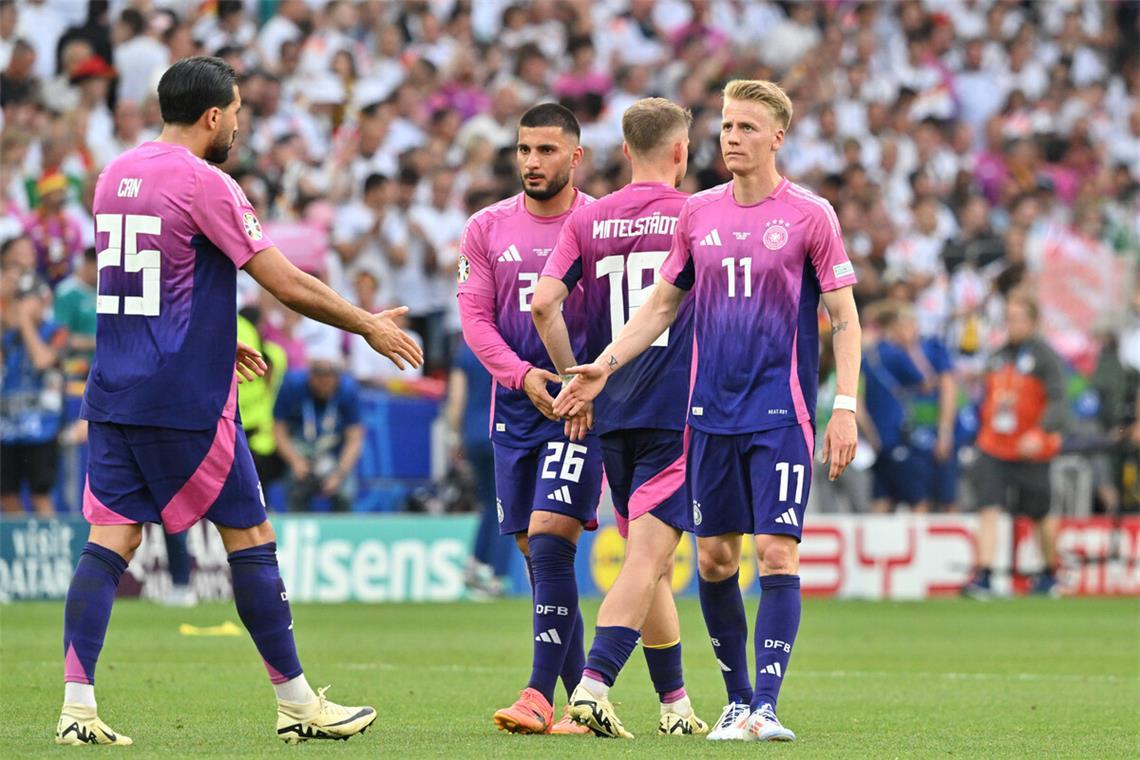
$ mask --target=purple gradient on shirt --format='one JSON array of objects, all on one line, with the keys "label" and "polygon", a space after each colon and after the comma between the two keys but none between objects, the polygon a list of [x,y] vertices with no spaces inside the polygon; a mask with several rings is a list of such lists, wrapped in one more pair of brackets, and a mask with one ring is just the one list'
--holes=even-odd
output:
[{"label": "purple gradient on shirt", "polygon": [[695,301],[695,330],[700,349],[690,408],[689,424],[707,433],[725,434],[752,432],[805,423],[813,418],[818,381],[818,305],[820,293],[852,285],[855,280],[834,212],[825,200],[784,179],[767,199],[747,206],[735,202],[731,182],[694,195],[682,210],[670,254],[662,269],[662,277],[682,287],[692,285]]},{"label": "purple gradient on shirt", "polygon": [[[180,146],[149,141],[112,161],[101,174],[95,190],[96,247],[107,260],[99,271],[99,295],[119,299],[100,311],[97,323],[97,346],[81,414],[88,420],[189,429],[214,428],[225,407],[233,377],[236,342],[236,274],[257,252],[274,245],[263,233],[253,210],[236,181]],[[127,271],[132,244],[138,251],[158,251],[159,275],[155,313],[129,313],[128,297],[146,296],[145,271]],[[155,224],[161,227],[157,235],[149,231]],[[148,232],[131,235],[131,227]],[[109,246],[118,237],[117,250]]]},{"label": "purple gradient on shirt", "polygon": [[[633,313],[633,300],[644,301],[656,279],[655,272],[670,249],[678,215],[688,195],[663,183],[638,183],[629,185],[575,212],[564,226],[557,245],[542,273],[583,290],[587,319],[585,355],[575,352],[579,361],[592,361],[614,338],[615,317],[624,325]],[[679,430],[684,428],[690,372],[692,329],[692,297],[685,297],[662,345],[654,345],[612,376],[595,403],[595,430],[600,434],[621,429],[649,428]],[[619,294],[613,291],[615,280],[621,283]]]},{"label": "purple gradient on shirt", "polygon": [[[492,424],[492,439],[505,445],[525,447],[561,436],[563,423],[547,420],[539,414],[524,392],[517,390],[528,365],[554,372],[554,367],[532,321],[530,302],[542,268],[557,242],[559,231],[574,210],[594,201],[580,190],[568,212],[554,217],[537,217],[526,209],[522,192],[480,211],[469,220],[460,245],[470,275],[459,284],[460,306],[469,345],[496,380]],[[584,302],[580,289],[570,294],[563,309],[576,357],[584,356],[585,329]],[[494,315],[488,333],[468,334],[469,318],[479,310]],[[556,395],[558,386],[551,384],[550,391]]]}]

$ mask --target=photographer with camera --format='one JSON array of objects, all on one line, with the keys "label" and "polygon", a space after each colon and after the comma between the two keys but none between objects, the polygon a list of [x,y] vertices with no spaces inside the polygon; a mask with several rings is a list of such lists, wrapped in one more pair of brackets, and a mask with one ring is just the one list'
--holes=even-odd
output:
[{"label": "photographer with camera", "polygon": [[274,430],[278,451],[289,467],[290,475],[287,482],[289,511],[308,511],[314,497],[319,495],[328,499],[334,511],[348,511],[356,492],[355,469],[362,450],[364,432],[361,420],[359,391],[356,382],[343,371],[343,358],[336,350],[310,349],[307,369],[290,372],[285,378],[274,406]]}]

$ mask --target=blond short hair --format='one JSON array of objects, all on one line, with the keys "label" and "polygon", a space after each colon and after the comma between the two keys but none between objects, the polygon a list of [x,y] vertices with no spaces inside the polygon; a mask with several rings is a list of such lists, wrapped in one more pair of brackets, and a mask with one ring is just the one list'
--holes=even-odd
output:
[{"label": "blond short hair", "polygon": [[724,87],[723,94],[725,100],[739,100],[759,103],[766,106],[780,128],[787,130],[793,115],[793,106],[791,100],[782,88],[774,82],[763,80],[732,80]]},{"label": "blond short hair", "polygon": [[664,98],[654,97],[640,99],[627,108],[622,117],[622,126],[623,138],[633,153],[644,154],[664,146],[665,140],[680,130],[687,131],[692,121],[692,115],[690,111]]}]

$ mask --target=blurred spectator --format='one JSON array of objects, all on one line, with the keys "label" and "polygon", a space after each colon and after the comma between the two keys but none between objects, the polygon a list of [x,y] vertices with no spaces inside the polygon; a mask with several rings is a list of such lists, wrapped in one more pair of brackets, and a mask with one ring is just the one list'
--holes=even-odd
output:
[{"label": "blurred spectator", "polygon": [[872,511],[889,512],[899,503],[905,503],[918,513],[934,507],[944,510],[954,509],[956,503],[958,471],[954,432],[957,413],[957,389],[946,347],[939,338],[920,338],[914,311],[908,304],[889,304],[877,312],[877,326],[882,336],[867,352],[864,361],[866,406],[879,438],[879,455],[873,468],[874,478]]},{"label": "blurred spectator", "polygon": [[502,593],[502,580],[508,576],[513,549],[511,540],[499,534],[499,517],[495,488],[492,446],[488,432],[492,387],[492,378],[465,342],[461,340],[456,351],[448,381],[445,415],[451,461],[476,482],[476,492],[482,512],[465,578],[469,590],[477,594],[496,596]]},{"label": "blurred spectator", "polygon": [[66,21],[57,8],[46,0],[28,0],[18,6],[19,14],[16,30],[18,36],[29,41],[34,46],[35,66],[35,75],[42,81],[53,76],[56,65],[57,44],[65,30]]},{"label": "blurred spectator", "polygon": [[112,60],[118,74],[117,101],[129,101],[139,104],[151,93],[156,77],[171,63],[169,50],[152,33],[142,13],[137,9],[130,7],[123,9],[115,28],[115,48]]},{"label": "blurred spectator", "polygon": [[15,32],[17,21],[17,11],[14,3],[2,3],[0,7],[0,71],[7,68],[12,52],[15,39]]},{"label": "blurred spectator", "polygon": [[60,68],[66,70],[63,54],[69,44],[75,41],[86,43],[90,50],[90,54],[99,55],[104,61],[113,61],[115,54],[112,38],[112,31],[110,23],[110,3],[106,0],[88,0],[86,20],[80,25],[69,27],[60,38],[57,46]]},{"label": "blurred spectator", "polygon": [[55,513],[51,493],[55,486],[58,466],[58,438],[62,423],[63,380],[59,370],[59,356],[66,334],[48,318],[46,302],[49,295],[14,258],[8,249],[0,266],[0,310],[2,318],[2,351],[3,371],[0,386],[0,496],[4,513],[22,512],[21,489],[26,486],[35,514],[49,517]]},{"label": "blurred spectator", "polygon": [[1008,299],[1005,322],[1009,341],[990,358],[981,408],[981,425],[977,445],[980,452],[972,473],[976,499],[980,512],[977,573],[964,592],[982,598],[989,596],[997,541],[998,517],[1002,509],[1031,518],[1035,525],[1035,535],[1045,566],[1032,587],[1035,593],[1054,594],[1058,564],[1056,544],[1058,517],[1051,512],[1050,462],[1061,449],[1061,432],[1068,421],[1062,362],[1040,335],[1038,305],[1031,297],[1017,292]]},{"label": "blurred spectator", "polygon": [[279,453],[289,467],[288,492],[288,509],[293,512],[310,510],[314,496],[321,496],[328,500],[334,511],[349,511],[357,488],[355,469],[362,449],[364,433],[361,423],[359,394],[356,382],[344,373],[340,355],[310,352],[308,369],[287,373],[274,405],[275,437]]},{"label": "blurred spectator", "polygon": [[332,235],[333,249],[337,256],[329,259],[329,282],[338,292],[347,293],[354,285],[358,273],[367,269],[373,276],[377,286],[377,300],[382,303],[392,302],[397,296],[393,275],[396,266],[402,265],[402,260],[393,260],[390,251],[381,245],[381,231],[384,227],[393,195],[393,185],[386,176],[377,173],[369,175],[363,184],[363,194],[360,200],[346,205],[338,211],[334,221]]},{"label": "blurred spectator", "polygon": [[74,273],[59,283],[56,289],[54,303],[54,322],[66,332],[66,347],[62,366],[68,379],[85,380],[94,355],[96,331],[97,286],[98,278],[97,252],[92,246],[84,250],[82,258]]},{"label": "blurred spectator", "polygon": [[83,251],[83,234],[80,219],[65,206],[67,200],[68,180],[63,174],[56,171],[45,175],[36,183],[36,192],[40,203],[25,222],[25,232],[36,247],[36,271],[54,287],[71,273],[75,258]]},{"label": "blurred spectator", "polygon": [[[401,384],[423,376],[423,368],[401,370],[391,361],[374,350],[361,335],[348,335],[348,353],[349,371],[359,384],[366,387],[387,388],[394,383]],[[379,276],[368,269],[360,269],[355,276],[355,295],[353,303],[370,312],[375,313],[387,308],[378,300],[379,284]],[[406,317],[397,318],[397,324],[422,345],[422,338],[408,329]]]},{"label": "blurred spectator", "polygon": [[139,104],[132,100],[120,98],[116,104],[113,117],[113,131],[107,140],[90,145],[95,163],[100,167],[104,166],[124,152],[148,140],[154,139],[157,135],[154,131],[145,127],[142,110]]},{"label": "blurred spectator", "polygon": [[35,75],[36,52],[32,45],[23,38],[18,38],[13,42],[7,64],[0,76],[0,105],[6,109],[9,105],[26,103],[34,100],[38,95],[41,80]]},{"label": "blurred spectator", "polygon": [[87,126],[83,139],[86,145],[99,144],[110,140],[114,132],[114,118],[108,106],[111,84],[116,76],[116,71],[103,59],[97,55],[93,55],[78,64],[70,73],[70,82],[79,89],[79,111],[85,115]]},{"label": "blurred spectator", "polygon": [[435,239],[427,233],[427,227],[412,212],[420,175],[414,169],[406,168],[400,172],[396,182],[393,201],[386,211],[381,228],[381,238],[388,251],[389,260],[393,267],[394,296],[400,304],[409,306],[408,318],[411,329],[423,338],[425,351],[425,372],[429,373],[440,368],[441,351],[445,349],[443,333],[445,306],[438,288],[433,286],[439,270],[440,253]]}]

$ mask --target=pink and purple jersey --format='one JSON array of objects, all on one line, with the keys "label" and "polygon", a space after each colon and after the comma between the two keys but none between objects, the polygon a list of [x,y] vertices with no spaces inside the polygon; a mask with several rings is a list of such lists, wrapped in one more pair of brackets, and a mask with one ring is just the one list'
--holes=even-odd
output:
[{"label": "pink and purple jersey", "polygon": [[233,385],[236,342],[236,274],[257,252],[272,246],[242,190],[233,179],[179,145],[148,141],[109,163],[98,178],[93,205],[98,255],[97,346],[83,401],[82,416],[91,421],[192,430],[214,428],[222,414],[235,415],[226,403]]},{"label": "pink and purple jersey", "polygon": [[[493,441],[510,446],[527,447],[563,436],[563,423],[547,420],[535,408],[521,388],[527,372],[533,367],[555,371],[531,317],[531,300],[546,259],[555,248],[560,229],[572,212],[594,200],[579,190],[570,211],[550,218],[533,215],[525,207],[523,192],[481,210],[468,220],[460,243],[459,284],[460,310],[465,340],[493,377],[495,385],[491,413]],[[576,357],[582,357],[585,337],[584,301],[579,288],[566,300],[563,311]]]},{"label": "pink and purple jersey", "polygon": [[820,294],[855,284],[856,278],[844,247],[836,215],[827,201],[784,178],[770,196],[748,207],[735,202],[732,181],[694,195],[682,207],[671,251],[661,270],[661,277],[682,289],[693,289],[697,367],[690,405],[689,425],[713,434],[741,434],[797,425],[814,419],[818,381],[818,306]]},{"label": "pink and purple jersey", "polygon": [[[609,343],[648,297],[670,248],[679,213],[688,195],[662,183],[634,183],[574,212],[563,227],[556,247],[541,274],[562,280],[573,294],[580,281],[587,316],[585,357],[576,353],[578,360],[593,360]],[[692,352],[692,297],[684,298],[674,323],[649,349],[611,378],[596,402],[595,429],[600,435],[614,430],[649,429],[684,430]]]}]

